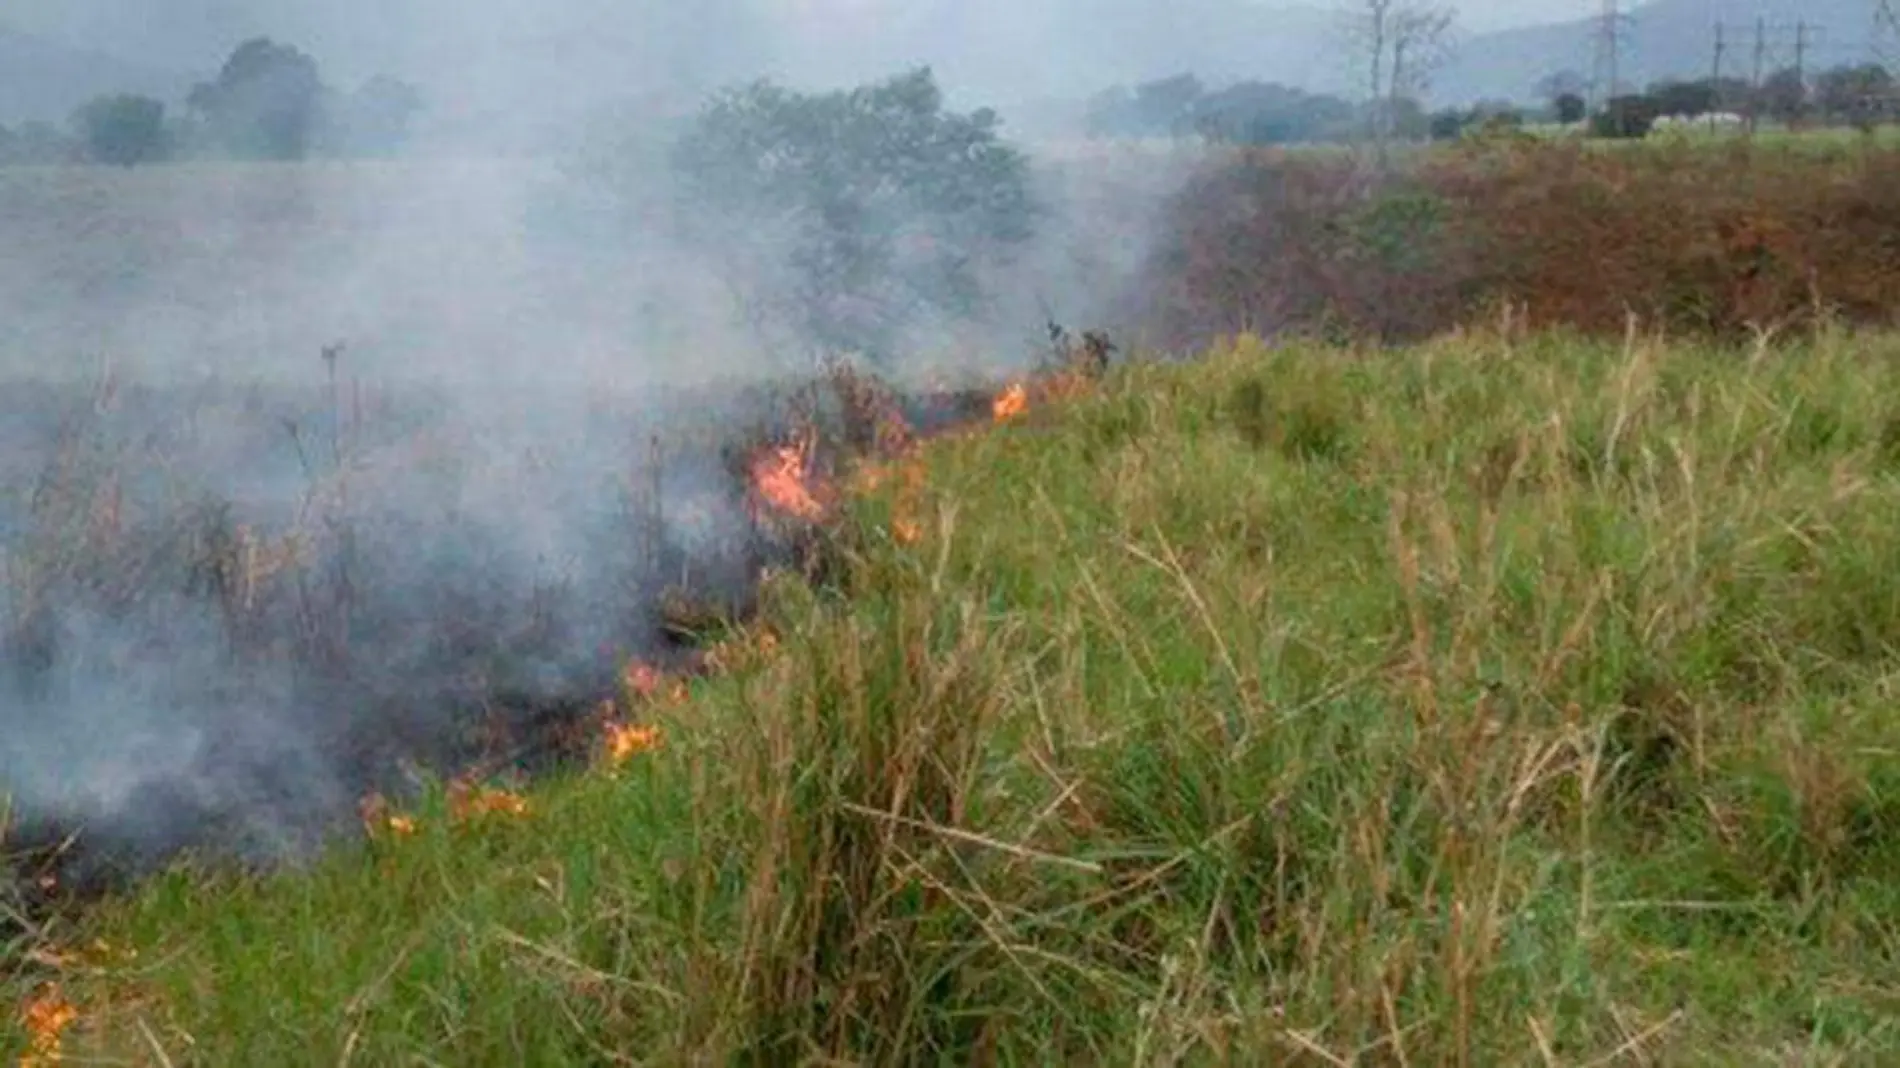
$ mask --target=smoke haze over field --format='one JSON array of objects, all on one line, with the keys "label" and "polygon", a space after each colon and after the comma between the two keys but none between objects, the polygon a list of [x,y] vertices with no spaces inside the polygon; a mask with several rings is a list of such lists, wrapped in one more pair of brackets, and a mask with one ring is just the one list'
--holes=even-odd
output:
[{"label": "smoke haze over field", "polygon": [[[0,785],[24,820],[84,827],[142,867],[192,843],[270,859],[294,854],[348,815],[360,790],[398,780],[404,764],[464,754],[483,722],[562,714],[610,683],[619,657],[658,654],[653,609],[661,586],[683,582],[718,600],[743,602],[760,550],[719,451],[769,407],[737,387],[810,370],[809,353],[768,341],[750,318],[746,287],[788,256],[772,231],[705,246],[675,225],[684,193],[668,167],[671,121],[717,86],[780,72],[833,83],[885,77],[916,57],[857,54],[839,37],[797,37],[744,0],[654,5],[506,0],[469,4],[80,3],[41,12],[71,34],[208,77],[239,38],[263,32],[312,54],[333,86],[389,71],[441,89],[465,125],[498,107],[512,117],[507,155],[433,144],[391,160],[0,168],[0,727]],[[1077,329],[1101,323],[1143,260],[1151,221],[1188,158],[1140,155],[1037,161],[1031,180],[1042,208],[1032,240],[984,275],[997,299],[964,316],[916,315],[896,332],[895,373],[922,375],[1022,366],[1050,316]],[[665,463],[652,470],[648,441],[663,436]]]}]

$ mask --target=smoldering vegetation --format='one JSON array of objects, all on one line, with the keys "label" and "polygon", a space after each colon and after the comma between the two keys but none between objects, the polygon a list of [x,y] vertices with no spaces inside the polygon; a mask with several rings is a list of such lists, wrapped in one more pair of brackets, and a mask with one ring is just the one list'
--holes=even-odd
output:
[{"label": "smoldering vegetation", "polygon": [[[150,864],[189,845],[256,861],[302,854],[372,789],[399,791],[418,770],[534,769],[559,756],[562,724],[576,723],[605,695],[626,657],[665,657],[659,595],[673,586],[742,612],[747,581],[767,550],[745,519],[740,485],[725,476],[716,447],[687,448],[679,434],[642,470],[639,431],[661,429],[645,413],[582,405],[573,393],[537,397],[516,421],[486,418],[450,397],[411,391],[299,398],[290,389],[215,385],[204,390],[124,387],[75,404],[68,390],[12,390],[9,423],[20,431],[10,454],[41,459],[37,469],[18,463],[6,482],[6,723],[0,766],[31,837],[84,829],[84,880]],[[724,416],[739,419],[738,404],[721,399]]]},{"label": "smoldering vegetation", "polygon": [[[789,255],[780,230],[723,231],[720,245],[676,224],[683,209],[658,154],[616,145],[623,169],[606,174],[574,163],[393,162],[380,164],[196,165],[115,173],[86,169],[1,173],[0,242],[30,251],[0,269],[7,335],[0,347],[0,778],[10,799],[8,845],[64,893],[102,890],[184,855],[251,864],[295,862],[354,827],[363,796],[411,792],[429,775],[539,773],[587,752],[597,708],[629,659],[690,664],[699,635],[672,617],[685,604],[706,621],[743,618],[761,567],[797,562],[800,545],[753,515],[737,457],[787,431],[815,375],[814,349],[766,328]],[[924,427],[970,415],[972,397],[1040,353],[1048,321],[1106,325],[1142,262],[1149,224],[1177,173],[1147,159],[1033,162],[1030,179],[1039,212],[1034,238],[982,269],[980,303],[899,313],[876,371],[905,390],[905,416]]]}]

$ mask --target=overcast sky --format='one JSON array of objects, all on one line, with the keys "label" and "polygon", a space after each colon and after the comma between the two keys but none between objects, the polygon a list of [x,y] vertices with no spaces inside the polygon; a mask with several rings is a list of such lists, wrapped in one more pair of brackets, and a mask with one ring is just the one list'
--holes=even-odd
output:
[{"label": "overcast sky", "polygon": [[1601,3],[1590,0],[1465,0],[1455,5],[1468,29],[1481,31],[1541,23],[1565,21],[1594,15],[1601,11]]},{"label": "overcast sky", "polygon": [[[566,0],[543,4],[524,4],[511,0],[466,0],[445,6],[433,0],[383,0],[374,4],[351,0],[7,0],[0,8],[0,22],[13,20],[28,28],[118,38],[134,28],[172,39],[196,32],[221,39],[230,28],[276,20],[295,26],[337,23],[339,14],[370,32],[415,25],[419,16],[443,13],[462,23],[488,22],[499,28],[539,10],[582,8],[609,20],[640,8],[703,6],[702,0],[637,0],[624,4]],[[1455,5],[1467,29],[1477,31],[1583,17],[1600,10],[1600,0],[1463,0]],[[919,10],[940,0],[759,0],[763,5],[820,17],[838,12],[861,17],[895,9]],[[1263,7],[1351,7],[1357,0],[1258,0]],[[1018,10],[1062,7],[1075,0],[1022,0]],[[1158,9],[1170,6],[1170,0],[1152,0]]]},{"label": "overcast sky", "polygon": [[[438,107],[456,102],[483,113],[531,101],[541,115],[591,95],[696,94],[733,78],[769,74],[822,83],[858,78],[902,62],[933,62],[952,87],[964,86],[993,103],[1094,91],[1108,84],[1192,69],[1216,79],[1242,74],[1337,90],[1338,58],[1314,46],[1317,22],[1329,26],[1364,0],[1257,0],[1255,18],[1235,17],[1248,0],[0,0],[0,19],[163,69],[203,77],[214,71],[237,41],[262,34],[295,44],[317,57],[328,80],[348,88],[379,72],[420,82]],[[1600,9],[1600,0],[1453,0],[1466,33],[1584,17]]]}]

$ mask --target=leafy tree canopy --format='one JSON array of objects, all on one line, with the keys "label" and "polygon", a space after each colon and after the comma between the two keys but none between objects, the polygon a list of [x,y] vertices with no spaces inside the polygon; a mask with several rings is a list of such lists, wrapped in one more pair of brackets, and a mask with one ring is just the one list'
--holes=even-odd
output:
[{"label": "leafy tree canopy", "polygon": [[128,167],[162,158],[167,148],[166,109],[162,102],[142,96],[120,94],[93,99],[74,114],[73,126],[89,158],[97,162]]},{"label": "leafy tree canopy", "polygon": [[307,155],[321,118],[324,86],[316,61],[295,47],[256,37],[237,46],[214,81],[196,86],[187,100],[190,108],[204,117],[213,138],[238,156],[295,160]]},{"label": "leafy tree canopy", "polygon": [[930,68],[921,68],[878,83],[847,91],[804,94],[764,81],[718,94],[686,129],[674,147],[673,162],[689,199],[690,215],[744,260],[732,272],[758,317],[768,316],[821,354],[858,353],[879,361],[895,358],[904,330],[932,316],[971,316],[984,298],[979,270],[1031,237],[1038,210],[1030,191],[1027,158],[999,138],[1000,118],[988,108],[961,115],[947,110]]}]

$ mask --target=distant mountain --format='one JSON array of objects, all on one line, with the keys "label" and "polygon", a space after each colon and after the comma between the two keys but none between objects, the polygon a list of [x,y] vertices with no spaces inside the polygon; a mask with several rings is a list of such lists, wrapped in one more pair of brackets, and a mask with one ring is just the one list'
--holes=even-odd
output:
[{"label": "distant mountain", "polygon": [[100,51],[85,49],[0,26],[0,122],[9,125],[28,120],[43,120],[62,123],[85,101],[105,93],[128,92],[153,96],[174,104],[187,91],[192,79],[186,75],[130,61]]},{"label": "distant mountain", "polygon": [[942,0],[907,5],[902,14],[876,6],[862,8],[858,17],[787,21],[773,36],[787,76],[799,80],[837,83],[885,73],[898,67],[929,62],[945,84],[1005,105],[1020,100],[1085,95],[1116,84],[1132,84],[1191,71],[1210,82],[1250,77],[1316,88],[1341,88],[1352,83],[1352,63],[1341,39],[1342,17],[1336,10],[1315,6],[1264,4],[1241,0],[1092,0],[1087,4],[1034,4],[1016,0]]},{"label": "distant mountain", "polygon": [[[1619,82],[1625,89],[1639,89],[1658,79],[1706,77],[1714,59],[1714,26],[1719,22],[1730,25],[1723,73],[1747,77],[1752,71],[1756,19],[1765,19],[1769,28],[1763,74],[1794,63],[1795,25],[1804,20],[1812,30],[1806,64],[1811,69],[1870,59],[1871,5],[1863,0],[1656,0],[1630,9],[1618,56]],[[1453,60],[1433,79],[1433,104],[1465,104],[1481,99],[1535,100],[1538,81],[1553,73],[1569,69],[1589,78],[1594,70],[1599,19],[1584,19],[1478,35],[1461,42]]]}]

